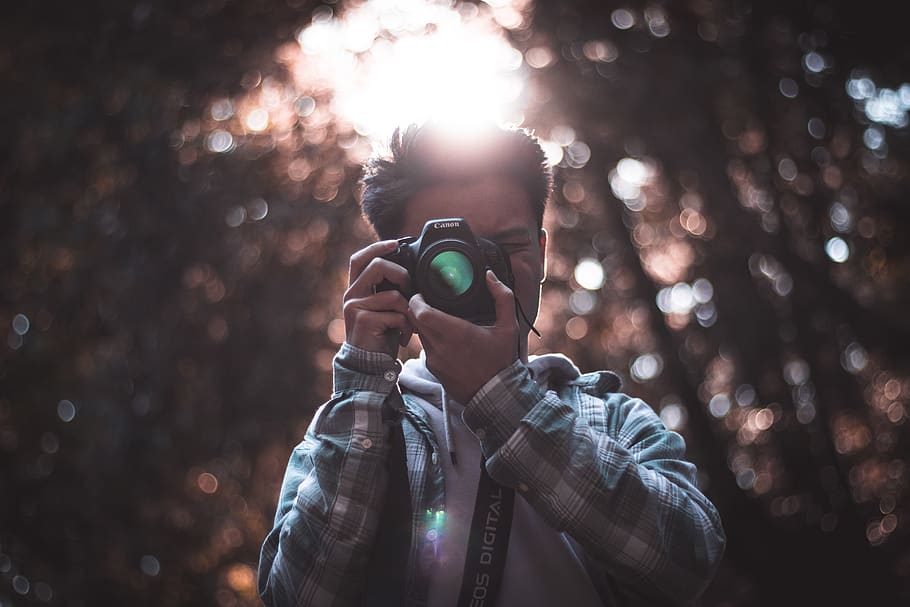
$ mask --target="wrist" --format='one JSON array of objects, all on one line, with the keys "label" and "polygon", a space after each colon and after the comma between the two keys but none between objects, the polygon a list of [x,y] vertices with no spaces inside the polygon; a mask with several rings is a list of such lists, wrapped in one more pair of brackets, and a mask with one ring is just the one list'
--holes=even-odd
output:
[{"label": "wrist", "polygon": [[344,342],[335,356],[333,362],[333,389],[335,393],[364,390],[369,391],[387,393],[391,391],[396,385],[401,366],[399,361],[386,353],[367,350],[348,342]]},{"label": "wrist", "polygon": [[387,330],[383,334],[379,335],[368,334],[367,332],[360,332],[355,329],[349,333],[344,342],[354,347],[367,352],[385,354],[394,358],[397,356],[401,337],[401,333],[396,330]]},{"label": "wrist", "polygon": [[488,456],[500,448],[505,441],[517,430],[521,421],[543,397],[541,388],[534,380],[525,366],[519,359],[498,373],[482,386],[465,406],[463,417],[465,424],[480,438],[483,451]]}]

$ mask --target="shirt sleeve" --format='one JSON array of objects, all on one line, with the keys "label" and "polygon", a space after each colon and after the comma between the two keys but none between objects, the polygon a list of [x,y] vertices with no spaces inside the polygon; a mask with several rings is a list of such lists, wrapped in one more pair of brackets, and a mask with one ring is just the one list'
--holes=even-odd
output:
[{"label": "shirt sleeve", "polygon": [[387,483],[388,422],[392,399],[386,399],[396,384],[400,364],[388,355],[366,351],[345,342],[334,359],[334,392],[332,398],[317,411],[302,441],[291,454],[281,489],[273,528],[264,540],[259,561],[259,594],[266,606],[350,605],[355,603],[362,588]]},{"label": "shirt sleeve", "polygon": [[562,395],[541,389],[518,361],[485,384],[465,407],[464,422],[479,437],[490,475],[504,485],[515,487],[552,527],[571,536],[581,546],[619,594],[657,604],[693,604],[713,577],[725,547],[725,536],[717,510],[696,486],[696,466],[684,460],[685,444],[680,434],[667,430],[653,410],[641,400],[617,393],[594,396],[576,387]]}]

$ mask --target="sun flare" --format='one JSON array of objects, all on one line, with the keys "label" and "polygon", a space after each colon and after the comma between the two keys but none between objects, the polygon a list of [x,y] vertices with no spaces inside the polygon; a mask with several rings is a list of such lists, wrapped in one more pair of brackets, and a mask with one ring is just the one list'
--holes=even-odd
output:
[{"label": "sun flare", "polygon": [[394,127],[432,119],[450,123],[465,131],[472,125],[488,122],[521,124],[527,96],[523,57],[505,38],[503,25],[496,19],[504,5],[498,7],[426,2],[421,0],[372,0],[349,9],[337,16],[330,12],[315,15],[311,23],[299,32],[297,39],[301,49],[301,62],[307,68],[294,70],[299,86],[312,87],[317,81],[332,92],[332,112],[337,118],[350,124],[359,134],[373,138],[387,136]]}]

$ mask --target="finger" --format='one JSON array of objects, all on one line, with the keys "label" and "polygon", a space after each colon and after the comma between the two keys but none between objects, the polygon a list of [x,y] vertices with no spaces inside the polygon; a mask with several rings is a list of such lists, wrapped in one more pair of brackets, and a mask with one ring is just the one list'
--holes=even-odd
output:
[{"label": "finger", "polygon": [[[357,318],[358,322],[352,323],[350,331],[362,332],[371,337],[386,337],[388,330],[395,330],[404,333],[413,333],[414,329],[406,315],[394,312],[381,312],[358,310],[352,313],[356,316],[363,318]],[[348,335],[349,338],[353,336]]]},{"label": "finger", "polygon": [[408,308],[409,306],[408,316],[412,323],[416,326],[425,321],[427,316],[432,313],[433,308],[427,304],[422,294],[418,293],[410,298],[408,301]]},{"label": "finger", "polygon": [[492,270],[487,270],[486,275],[486,280],[488,289],[494,301],[496,318],[496,324],[502,326],[508,323],[513,325],[516,321],[515,306],[515,299],[512,290],[499,279]]},{"label": "finger", "polygon": [[446,335],[458,335],[474,326],[461,318],[448,314],[428,304],[422,294],[417,294],[409,299],[409,312],[408,316],[410,321],[420,335],[434,337]]},{"label": "finger", "polygon": [[437,322],[434,318],[442,313],[426,303],[422,294],[417,294],[411,297],[408,303],[409,309],[408,316],[411,323],[418,329],[418,333],[422,330],[432,329]]},{"label": "finger", "polygon": [[349,273],[349,285],[352,285],[361,274],[370,262],[377,257],[390,253],[396,249],[398,244],[396,240],[382,240],[374,243],[354,253],[350,258]]},{"label": "finger", "polygon": [[395,285],[402,291],[408,292],[410,288],[410,278],[406,269],[395,263],[381,257],[374,257],[351,284],[345,295],[346,298],[354,297],[358,298],[369,296],[375,292],[375,287],[386,280]]},{"label": "finger", "polygon": [[394,290],[390,291],[383,291],[360,298],[349,298],[344,301],[343,307],[359,310],[363,310],[375,312],[396,312],[401,314],[407,316],[409,311],[409,307],[407,299],[398,291]]}]

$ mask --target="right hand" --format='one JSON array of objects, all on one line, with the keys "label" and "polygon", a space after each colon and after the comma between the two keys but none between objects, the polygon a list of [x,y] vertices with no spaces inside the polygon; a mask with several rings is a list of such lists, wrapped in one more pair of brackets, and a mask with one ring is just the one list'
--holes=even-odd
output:
[{"label": "right hand", "polygon": [[394,251],[398,243],[394,239],[374,243],[354,253],[350,259],[349,286],[344,295],[343,310],[347,343],[368,351],[381,352],[397,357],[398,347],[407,345],[414,331],[408,317],[408,301],[397,289],[375,292],[375,287],[385,279],[407,292],[410,287],[410,279],[407,271],[402,266],[381,257]]}]

